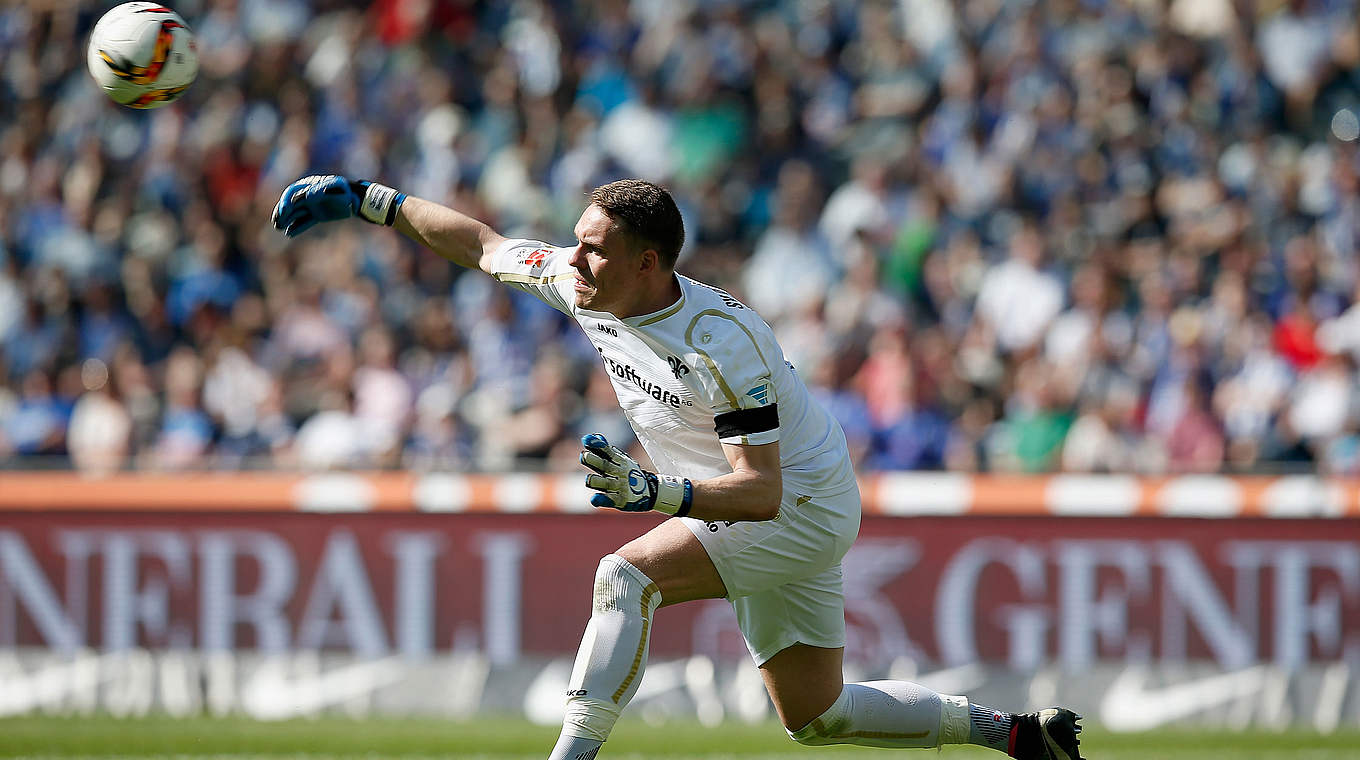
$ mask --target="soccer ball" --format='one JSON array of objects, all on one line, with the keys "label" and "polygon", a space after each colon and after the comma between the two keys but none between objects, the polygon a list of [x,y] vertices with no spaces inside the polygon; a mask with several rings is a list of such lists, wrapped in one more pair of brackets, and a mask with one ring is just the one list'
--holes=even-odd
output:
[{"label": "soccer ball", "polygon": [[153,2],[129,2],[112,8],[96,24],[91,34],[87,55],[87,66],[94,79],[114,102],[137,109],[158,108],[176,100],[194,80],[198,67],[197,47],[192,34],[182,18],[170,8]]}]

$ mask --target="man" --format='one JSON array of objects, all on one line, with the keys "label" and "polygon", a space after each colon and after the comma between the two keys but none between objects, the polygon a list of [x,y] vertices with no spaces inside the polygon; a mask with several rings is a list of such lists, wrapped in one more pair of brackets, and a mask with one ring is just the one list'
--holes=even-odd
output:
[{"label": "man", "polygon": [[390,226],[460,266],[477,268],[575,318],[599,352],[619,400],[642,445],[662,474],[650,472],[596,433],[584,436],[582,458],[595,507],[634,511],[656,510],[675,516],[601,560],[595,579],[592,612],[571,676],[564,727],[549,760],[592,760],[640,683],[647,658],[651,618],[657,607],[701,599],[729,598],[779,716],[793,740],[810,745],[846,743],[885,747],[934,747],[949,743],[971,743],[998,749],[1022,760],[1078,760],[1078,715],[1058,708],[1020,715],[1000,712],[898,680],[845,685],[841,670],[845,634],[840,560],[858,533],[861,503],[844,436],[836,422],[811,399],[765,323],[728,293],[674,273],[684,234],[680,214],[667,190],[646,181],[622,180],[595,189],[574,230],[579,243],[562,249],[534,241],[504,238],[485,224],[442,205],[407,196],[381,184],[315,175],[288,186],[273,214],[274,225],[294,237],[319,222],[355,217]]}]

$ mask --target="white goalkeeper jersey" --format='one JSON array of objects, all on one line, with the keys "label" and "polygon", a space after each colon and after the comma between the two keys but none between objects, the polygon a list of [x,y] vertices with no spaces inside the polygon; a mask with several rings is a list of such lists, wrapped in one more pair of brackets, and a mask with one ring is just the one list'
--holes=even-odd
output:
[{"label": "white goalkeeper jersey", "polygon": [[812,399],[763,319],[724,291],[677,274],[682,294],[675,304],[652,314],[621,319],[611,314],[575,307],[573,285],[575,271],[568,263],[572,251],[529,240],[509,240],[493,256],[492,277],[540,299],[576,320],[599,353],[630,425],[660,472],[701,480],[732,472],[719,443],[760,445],[779,441],[784,491],[810,497],[842,494],[857,487],[845,437],[838,423]]}]

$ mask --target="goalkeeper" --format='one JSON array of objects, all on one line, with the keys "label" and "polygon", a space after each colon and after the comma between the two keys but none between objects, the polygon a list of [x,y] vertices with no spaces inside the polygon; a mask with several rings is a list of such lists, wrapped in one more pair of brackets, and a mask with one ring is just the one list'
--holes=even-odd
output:
[{"label": "goalkeeper", "polygon": [[601,559],[595,578],[592,611],[571,675],[563,730],[549,760],[592,760],[637,688],[646,665],[652,616],[657,607],[701,599],[728,598],[779,716],[792,739],[807,745],[850,744],[917,749],[965,742],[997,749],[1022,760],[1078,760],[1078,716],[1064,708],[1012,715],[900,680],[844,684],[841,670],[845,631],[840,561],[859,531],[860,497],[842,429],[810,396],[763,319],[725,292],[674,272],[684,233],[679,211],[666,189],[642,180],[622,180],[596,188],[575,227],[576,244],[566,247],[503,237],[479,220],[379,184],[331,175],[304,178],[284,189],[272,223],[292,238],[320,222],[356,217],[395,229],[458,265],[479,270],[541,300],[577,321],[599,353],[629,422],[660,473],[649,472],[598,434],[584,435],[582,456],[594,506],[636,512],[656,510],[674,517]]}]

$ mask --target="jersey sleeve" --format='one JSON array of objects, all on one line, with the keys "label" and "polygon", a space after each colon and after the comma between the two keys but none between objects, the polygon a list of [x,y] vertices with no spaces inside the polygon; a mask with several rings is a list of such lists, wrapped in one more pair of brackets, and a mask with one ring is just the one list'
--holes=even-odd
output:
[{"label": "jersey sleeve", "polygon": [[710,311],[696,319],[689,330],[689,346],[698,356],[696,373],[715,411],[714,426],[720,441],[727,444],[760,445],[777,442],[780,438],[776,392],[767,355],[773,347],[762,345],[753,331],[733,317]]},{"label": "jersey sleeve", "polygon": [[542,242],[524,239],[512,239],[507,241],[493,254],[490,273],[496,280],[536,297],[555,309],[569,315],[573,301],[572,282],[575,276],[573,268],[569,265],[570,249],[553,247]]}]

